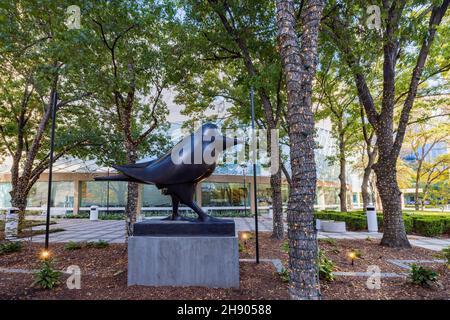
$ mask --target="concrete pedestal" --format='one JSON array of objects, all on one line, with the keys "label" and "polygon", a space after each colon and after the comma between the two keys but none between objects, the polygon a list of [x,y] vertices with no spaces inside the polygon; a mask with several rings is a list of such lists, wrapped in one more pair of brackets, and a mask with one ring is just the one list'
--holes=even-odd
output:
[{"label": "concrete pedestal", "polygon": [[198,286],[228,288],[239,288],[239,261],[237,236],[133,236],[128,239],[128,285],[167,286]]}]

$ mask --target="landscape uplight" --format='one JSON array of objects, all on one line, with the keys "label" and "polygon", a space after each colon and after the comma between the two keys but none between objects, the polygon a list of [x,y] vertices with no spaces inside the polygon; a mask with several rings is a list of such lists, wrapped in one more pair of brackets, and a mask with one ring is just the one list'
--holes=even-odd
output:
[{"label": "landscape uplight", "polygon": [[48,250],[42,250],[40,254],[40,258],[43,260],[47,260],[50,256],[50,251]]},{"label": "landscape uplight", "polygon": [[351,260],[352,267],[354,265],[354,261],[356,258],[356,253],[354,251],[350,251],[348,255]]}]

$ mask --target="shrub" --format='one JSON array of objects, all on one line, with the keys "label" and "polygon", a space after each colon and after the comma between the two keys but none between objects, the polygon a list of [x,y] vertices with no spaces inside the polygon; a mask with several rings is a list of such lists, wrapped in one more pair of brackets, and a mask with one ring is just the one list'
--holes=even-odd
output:
[{"label": "shrub", "polygon": [[410,234],[411,233],[414,231],[414,222],[413,218],[412,218],[408,216],[405,216],[403,217],[405,228],[406,233]]},{"label": "shrub", "polygon": [[[41,235],[46,233],[46,231],[45,229],[41,229],[39,230],[32,230],[32,234],[33,236],[36,235]],[[49,229],[49,233],[54,233],[66,231],[65,229],[61,228],[52,228],[54,229]]]},{"label": "shrub", "polygon": [[238,246],[239,252],[244,253],[242,252],[246,252],[246,249],[244,245],[239,241]]},{"label": "shrub", "polygon": [[101,220],[125,220],[125,216],[124,214],[116,213],[112,213],[108,214],[104,213],[105,214],[100,214],[98,218]]},{"label": "shrub", "polygon": [[77,242],[69,241],[71,242],[66,243],[64,247],[65,250],[78,250],[82,248],[82,244]]},{"label": "shrub", "polygon": [[11,242],[13,241],[6,241],[8,242],[1,243],[0,246],[0,255],[8,254],[10,253],[17,252],[21,251],[21,250],[23,246],[21,242],[19,241]]},{"label": "shrub", "polygon": [[412,282],[423,287],[429,287],[438,280],[438,274],[434,271],[430,269],[414,264],[412,264],[409,276]]},{"label": "shrub", "polygon": [[103,240],[97,240],[99,241],[89,242],[85,245],[89,248],[95,248],[100,249],[109,247],[109,243],[107,241]]},{"label": "shrub", "polygon": [[323,239],[319,239],[320,242],[323,242],[328,244],[332,246],[336,246],[337,244],[337,243],[336,239],[330,238],[325,238]]},{"label": "shrub", "polygon": [[442,255],[446,260],[447,258],[447,265],[450,265],[450,246],[449,246],[446,248],[442,249]]},{"label": "shrub", "polygon": [[52,260],[43,260],[40,269],[35,273],[34,277],[35,279],[32,285],[34,286],[37,285],[45,289],[51,289],[60,283],[61,272],[54,269]]},{"label": "shrub", "polygon": [[323,252],[323,251],[319,250],[318,256],[319,264],[319,277],[321,280],[328,281],[333,281],[334,279],[333,271],[335,266],[332,260],[328,259]]},{"label": "shrub", "polygon": [[285,241],[281,246],[282,251],[286,253],[290,252],[289,251],[289,245],[288,241]]},{"label": "shrub", "polygon": [[445,218],[444,221],[444,226],[443,230],[444,228],[443,233],[445,234],[449,234],[450,236],[450,218]]},{"label": "shrub", "polygon": [[[436,215],[431,216],[423,214],[416,214],[412,215],[408,214],[404,214],[403,219],[405,227],[406,233],[416,233],[425,236],[434,236],[442,234],[450,234],[450,218],[444,215],[440,216]],[[345,212],[325,211],[315,212],[315,218],[325,220],[344,221],[348,230],[358,231],[367,229],[367,220],[364,212],[360,211]],[[383,214],[377,214],[377,219],[379,230],[383,230]]]},{"label": "shrub", "polygon": [[443,225],[443,220],[439,219],[431,218],[419,218],[414,220],[414,228],[417,233],[424,236],[434,236],[439,235],[443,233],[444,226]]},{"label": "shrub", "polygon": [[290,279],[289,270],[284,268],[282,268],[281,272],[279,272],[280,277],[283,282],[288,283]]},{"label": "shrub", "polygon": [[68,214],[61,216],[61,218],[70,219],[88,219],[89,217],[89,213],[81,212],[83,213],[75,214]]}]

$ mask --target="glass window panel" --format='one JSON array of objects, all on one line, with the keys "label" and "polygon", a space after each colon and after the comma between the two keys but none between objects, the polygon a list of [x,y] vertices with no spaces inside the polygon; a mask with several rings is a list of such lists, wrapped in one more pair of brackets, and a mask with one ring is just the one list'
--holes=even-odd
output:
[{"label": "glass window panel", "polygon": [[207,207],[217,207],[236,206],[240,206],[249,205],[249,184],[246,185],[238,183],[219,183],[205,182],[201,184],[202,192],[202,206]]},{"label": "glass window panel", "polygon": [[257,198],[258,206],[270,206],[272,203],[272,190],[270,184],[257,184]]},{"label": "glass window panel", "polygon": [[339,200],[338,193],[337,189],[329,188],[323,188],[324,198],[325,205],[334,205],[339,204]]},{"label": "glass window panel", "polygon": [[9,192],[10,192],[12,188],[10,183],[0,183],[0,207],[3,208],[7,208],[11,207],[11,197]]},{"label": "glass window panel", "polygon": [[[74,203],[74,187],[73,182],[69,181],[58,181],[52,183],[51,206],[54,207],[65,207],[72,208]],[[29,193],[27,200],[27,207],[42,207],[47,205],[48,187],[48,182],[44,181],[39,181],[34,184]]]},{"label": "glass window panel", "polygon": [[[257,184],[257,188],[258,204],[260,206],[268,206],[272,205],[272,189],[270,184]],[[281,187],[281,191],[282,201],[283,205],[287,205],[289,196],[289,188],[287,184],[282,184]]]},{"label": "glass window panel", "polygon": [[80,204],[81,207],[88,207],[93,205],[97,205],[103,207],[107,206],[109,201],[109,207],[122,207],[126,206],[127,196],[127,183],[119,181],[113,181],[109,182],[109,200],[108,197],[108,182],[104,181],[81,181]]},{"label": "glass window panel", "polygon": [[142,202],[143,207],[171,207],[172,205],[171,197],[170,196],[161,194],[161,190],[157,189],[157,187],[153,185],[143,185],[142,200],[143,204]]}]

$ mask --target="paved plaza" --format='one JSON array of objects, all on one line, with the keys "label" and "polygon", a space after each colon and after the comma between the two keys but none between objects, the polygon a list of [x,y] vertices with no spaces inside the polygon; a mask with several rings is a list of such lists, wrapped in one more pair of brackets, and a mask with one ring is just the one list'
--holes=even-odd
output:
[{"label": "paved plaza", "polygon": [[[50,234],[50,242],[67,242],[71,241],[80,242],[103,240],[112,243],[125,243],[125,221],[110,221],[106,220],[92,221],[85,219],[58,219],[56,224],[50,225],[51,229],[60,228],[64,229],[65,231],[53,233]],[[410,235],[409,238],[411,245],[437,251],[450,246],[450,239],[441,239]],[[381,239],[382,233],[362,232],[354,232],[336,233],[318,232],[318,239],[328,238],[339,239],[365,239],[368,237],[375,239]],[[234,218],[236,225],[236,231],[254,231],[254,218]],[[272,220],[267,216],[261,216],[259,219],[259,232],[272,231]],[[27,240],[35,242],[44,242],[45,235],[39,235]],[[35,230],[44,228],[44,226],[33,227]]]}]

